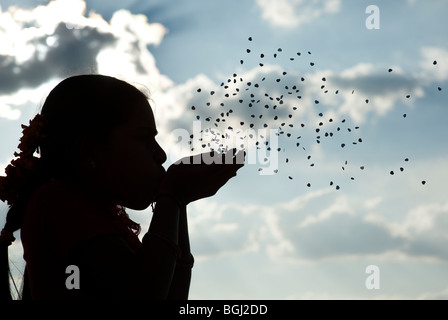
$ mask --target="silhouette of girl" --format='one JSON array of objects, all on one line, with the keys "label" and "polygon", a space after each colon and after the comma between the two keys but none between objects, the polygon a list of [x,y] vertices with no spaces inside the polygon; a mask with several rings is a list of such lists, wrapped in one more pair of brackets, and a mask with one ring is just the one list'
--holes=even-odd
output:
[{"label": "silhouette of girl", "polygon": [[[14,240],[13,232],[20,230],[26,265],[21,299],[187,299],[194,259],[190,252],[186,206],[193,201],[214,195],[244,165],[244,153],[233,151],[219,157],[231,157],[234,161],[209,164],[183,161],[172,165],[166,171],[162,165],[168,158],[155,139],[157,133],[154,116],[146,95],[130,84],[112,77],[100,75],[80,75],[65,79],[54,88],[48,96],[41,110],[24,130],[16,157],[6,169],[6,177],[0,177],[0,199],[10,206],[0,238],[0,300],[11,299],[9,274],[8,247]],[[129,218],[124,208],[143,210],[153,204],[153,213],[148,232],[139,240],[140,226]],[[77,266],[79,273],[79,289],[67,285],[67,266]]]}]

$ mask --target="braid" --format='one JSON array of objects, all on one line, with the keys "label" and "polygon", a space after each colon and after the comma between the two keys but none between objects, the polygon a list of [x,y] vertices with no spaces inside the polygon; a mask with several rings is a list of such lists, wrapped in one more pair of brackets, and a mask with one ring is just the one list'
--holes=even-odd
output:
[{"label": "braid", "polygon": [[26,207],[32,194],[45,180],[40,159],[34,156],[35,150],[39,151],[39,147],[45,137],[45,126],[46,122],[43,116],[38,114],[30,122],[29,126],[22,125],[23,133],[18,148],[20,152],[14,152],[15,157],[5,169],[6,176],[0,176],[0,200],[7,203],[9,207],[4,227],[0,235],[0,300],[12,300],[9,281],[10,276],[8,252],[8,247],[15,239],[12,234],[21,228]]}]

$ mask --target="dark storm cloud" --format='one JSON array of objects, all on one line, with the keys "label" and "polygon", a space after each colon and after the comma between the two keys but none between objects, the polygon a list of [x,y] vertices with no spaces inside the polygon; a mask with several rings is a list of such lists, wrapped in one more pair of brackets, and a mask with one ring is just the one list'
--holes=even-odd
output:
[{"label": "dark storm cloud", "polygon": [[4,95],[13,93],[22,88],[31,88],[39,86],[54,77],[62,77],[79,73],[90,73],[96,70],[97,65],[96,58],[99,52],[104,48],[115,43],[117,40],[112,34],[102,33],[95,29],[90,27],[84,27],[81,29],[68,29],[64,23],[60,23],[51,36],[57,39],[55,46],[47,46],[47,36],[37,38],[32,41],[33,46],[42,46],[46,47],[47,51],[43,58],[39,57],[39,53],[36,51],[32,58],[21,64],[17,64],[13,58],[9,56],[0,56],[0,91],[0,95]]},{"label": "dark storm cloud", "polygon": [[401,74],[396,74],[385,71],[384,74],[378,74],[359,75],[355,78],[348,79],[335,74],[332,78],[332,83],[337,87],[341,89],[347,89],[351,90],[354,89],[370,96],[374,96],[384,94],[395,93],[398,91],[404,90],[411,91],[419,86],[417,79]]}]

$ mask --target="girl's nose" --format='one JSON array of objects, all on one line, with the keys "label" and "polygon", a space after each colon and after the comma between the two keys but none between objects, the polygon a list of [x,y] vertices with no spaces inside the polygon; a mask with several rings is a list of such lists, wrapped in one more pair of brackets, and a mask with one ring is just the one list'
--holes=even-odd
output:
[{"label": "girl's nose", "polygon": [[156,158],[157,163],[162,164],[167,161],[167,156],[165,152],[161,146],[156,142],[155,158]]}]

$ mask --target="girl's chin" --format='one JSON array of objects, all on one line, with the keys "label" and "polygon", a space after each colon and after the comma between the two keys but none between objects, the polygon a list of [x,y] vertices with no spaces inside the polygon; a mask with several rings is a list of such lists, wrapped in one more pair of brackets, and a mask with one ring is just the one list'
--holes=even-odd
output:
[{"label": "girl's chin", "polygon": [[144,210],[148,208],[152,202],[149,198],[143,199],[138,199],[129,202],[125,204],[125,207],[133,210],[140,211]]},{"label": "girl's chin", "polygon": [[139,211],[147,209],[150,206],[154,199],[156,195],[157,189],[155,186],[150,186],[152,187],[147,188],[146,187],[144,192],[139,192],[138,196],[135,196],[131,198],[125,206],[133,210],[137,210]]}]

